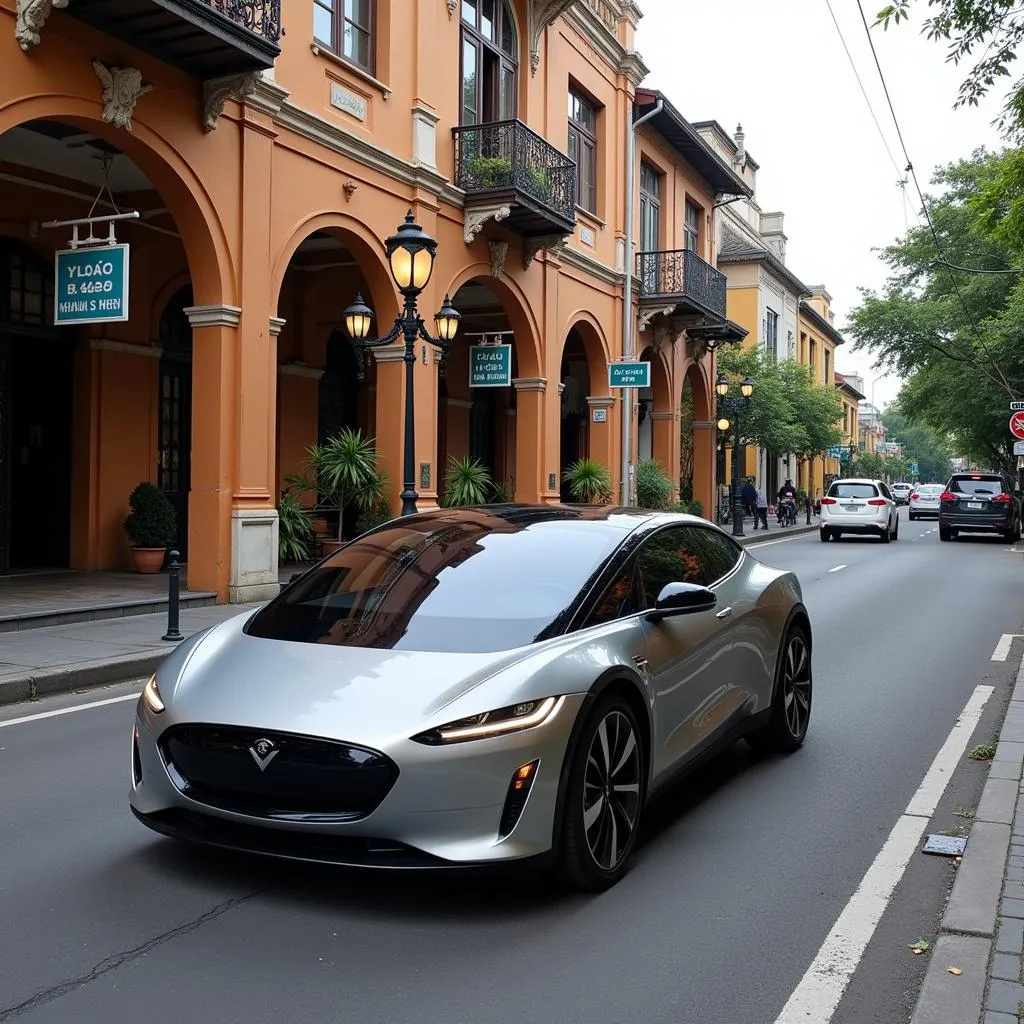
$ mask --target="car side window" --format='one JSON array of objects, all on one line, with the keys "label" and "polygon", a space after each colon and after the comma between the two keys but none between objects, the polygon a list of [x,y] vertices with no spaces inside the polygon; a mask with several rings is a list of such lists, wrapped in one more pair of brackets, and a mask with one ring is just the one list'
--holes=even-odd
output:
[{"label": "car side window", "polygon": [[728,537],[713,529],[702,527],[686,527],[690,532],[694,547],[702,560],[704,585],[711,586],[731,572],[738,563],[742,554],[742,548]]},{"label": "car side window", "polygon": [[879,484],[882,495],[889,500],[893,500],[892,495],[888,488],[883,481],[879,483]]},{"label": "car side window", "polygon": [[683,582],[704,585],[705,575],[704,566],[699,549],[692,536],[693,528],[683,527],[669,527],[659,531],[645,541],[638,552],[637,563],[641,606],[648,609],[654,606],[661,591],[668,583]]},{"label": "car side window", "polygon": [[608,586],[591,613],[583,623],[582,628],[586,628],[612,621],[636,613],[640,610],[635,583],[636,571],[636,563],[631,557],[626,566],[616,576]]}]

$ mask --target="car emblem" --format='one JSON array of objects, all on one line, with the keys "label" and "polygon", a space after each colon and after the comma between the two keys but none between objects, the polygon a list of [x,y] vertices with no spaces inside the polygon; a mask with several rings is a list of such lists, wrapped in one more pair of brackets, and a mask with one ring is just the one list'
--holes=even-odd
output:
[{"label": "car emblem", "polygon": [[265,738],[260,738],[250,746],[249,751],[255,761],[261,772],[265,770],[270,763],[279,752],[272,740]]}]

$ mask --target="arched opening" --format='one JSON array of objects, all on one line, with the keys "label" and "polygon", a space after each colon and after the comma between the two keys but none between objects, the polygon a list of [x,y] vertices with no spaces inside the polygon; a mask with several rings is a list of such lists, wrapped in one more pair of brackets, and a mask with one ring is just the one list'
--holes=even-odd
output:
[{"label": "arched opening", "polygon": [[190,284],[176,292],[166,304],[160,319],[157,343],[160,350],[157,483],[168,497],[175,509],[177,525],[176,546],[183,560],[187,559],[188,525],[188,502],[191,474],[192,398],[192,329],[185,309],[193,305],[193,292]]},{"label": "arched opening", "polygon": [[[312,230],[296,247],[283,274],[277,309],[282,323],[278,340],[277,476],[280,491],[289,489],[289,478],[303,475],[310,446],[325,443],[346,428],[360,430],[365,438],[376,437],[376,362],[358,351],[343,328],[342,313],[359,293],[379,313],[372,330],[381,334],[391,325],[387,315],[392,289],[385,293],[380,267],[371,267],[364,242],[342,228],[330,225]],[[305,505],[315,507],[325,533],[336,537],[338,511],[311,490],[298,494]],[[359,510],[347,506],[342,527],[346,537],[354,531]],[[398,466],[382,466],[392,479],[397,479]]]},{"label": "arched opening", "polygon": [[[216,251],[189,191],[166,162],[139,137],[159,141],[140,123],[133,137],[87,119],[79,101],[67,99],[68,119],[39,118],[21,121],[0,134],[0,160],[6,172],[0,195],[0,397],[0,572],[22,569],[125,569],[130,565],[129,543],[123,528],[129,494],[139,482],[155,482],[166,490],[178,515],[178,544],[184,549],[188,527],[191,330],[183,310],[192,297],[186,288],[168,301],[164,297],[174,281],[189,280],[184,229],[169,211],[184,212],[195,254],[205,268],[204,302],[222,301]],[[116,242],[126,246],[127,286],[122,304],[120,278],[111,278],[110,291],[102,280],[54,295],[57,254],[72,248],[70,228],[46,228],[47,223],[135,210],[140,218],[116,223]],[[146,170],[109,139],[123,136],[126,147],[146,160]],[[83,259],[102,253],[102,246],[88,245],[77,250]],[[52,101],[41,96],[22,105],[39,111]],[[108,224],[97,224],[91,234],[107,240]],[[156,178],[174,194],[164,196]]]},{"label": "arched opening", "polygon": [[474,278],[461,285],[451,300],[462,316],[457,342],[448,355],[447,364],[439,383],[438,406],[438,495],[444,501],[446,476],[453,462],[465,459],[476,460],[485,468],[492,482],[490,500],[514,500],[517,491],[518,425],[519,395],[514,385],[528,364],[509,315],[491,282]]},{"label": "arched opening", "polygon": [[641,360],[651,364],[649,387],[639,389],[637,417],[638,425],[638,460],[655,459],[665,473],[675,484],[676,480],[673,427],[676,418],[668,369],[663,354],[652,346],[647,346],[641,354]]},{"label": "arched opening", "polygon": [[578,460],[590,458],[589,422],[590,370],[586,348],[580,333],[575,327],[568,334],[563,351],[559,379],[561,391],[560,402],[560,465],[562,470],[560,492],[561,500],[566,502],[574,500],[565,482],[565,471]]},{"label": "arched opening", "polygon": [[699,501],[703,514],[710,519],[715,517],[716,493],[716,480],[719,484],[724,480],[725,466],[725,447],[728,439],[718,435],[709,381],[697,364],[691,363],[684,374],[680,397],[679,441],[680,445],[679,478],[680,501]]}]

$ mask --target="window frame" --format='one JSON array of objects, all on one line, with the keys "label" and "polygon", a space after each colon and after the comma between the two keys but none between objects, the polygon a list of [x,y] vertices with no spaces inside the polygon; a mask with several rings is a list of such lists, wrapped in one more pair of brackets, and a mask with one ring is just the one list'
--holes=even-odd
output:
[{"label": "window frame", "polygon": [[[316,20],[314,16],[313,39],[319,45],[325,48],[336,57],[360,71],[375,78],[377,66],[378,21],[378,0],[366,0],[368,12],[367,24],[363,25],[348,17],[345,8],[345,0],[313,0],[314,14],[318,8],[327,13],[331,23],[330,40],[322,39],[316,32]],[[365,64],[355,57],[345,53],[346,26],[352,25],[354,31],[368,38],[368,62]]]},{"label": "window frame", "polygon": [[[700,232],[702,208],[687,196],[684,203],[683,234],[683,241],[684,249],[695,252],[699,257],[700,253]],[[693,214],[694,222],[692,228],[689,221],[691,210]],[[690,246],[691,233],[694,244]]]},{"label": "window frame", "polygon": [[773,358],[778,359],[779,326],[781,321],[781,315],[775,310],[770,307],[766,306],[765,329],[765,348],[772,354]]},{"label": "window frame", "polygon": [[[493,0],[499,15],[495,20],[495,39],[488,39],[481,28],[482,16],[482,0],[474,0],[475,19],[472,23],[465,18],[464,3],[460,0],[459,100],[459,126],[466,126],[488,124],[517,119],[520,82],[520,35],[513,7],[507,0]],[[477,63],[475,89],[476,121],[465,121],[465,55],[467,43],[475,49]],[[502,78],[505,71],[512,72],[512,89],[510,99],[511,110],[508,117],[500,116]],[[496,80],[491,83],[492,93],[496,86],[495,111],[486,110],[485,89],[487,54],[491,59]],[[511,37],[511,53],[503,47],[506,16]]]},{"label": "window frame", "polygon": [[[594,127],[589,127],[574,116],[571,110],[567,114],[567,153],[576,165],[576,207],[591,216],[597,217],[598,191],[597,175],[598,171],[598,123],[600,107],[589,95],[577,85],[570,83],[567,94],[570,107],[574,102],[582,109],[591,112]],[[579,159],[581,152],[587,156],[590,173],[591,184],[588,196],[584,191],[583,180],[583,161]],[[576,157],[572,157],[574,140]],[[593,205],[587,205],[585,201],[588,197]]]}]

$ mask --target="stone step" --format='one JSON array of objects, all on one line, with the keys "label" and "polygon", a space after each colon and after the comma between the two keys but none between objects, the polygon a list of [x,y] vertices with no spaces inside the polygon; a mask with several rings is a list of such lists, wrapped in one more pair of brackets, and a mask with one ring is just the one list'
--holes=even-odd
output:
[{"label": "stone step", "polygon": [[[152,595],[93,601],[73,602],[63,606],[38,608],[19,613],[0,613],[0,634],[83,622],[160,613],[166,614],[168,603],[167,595]],[[216,594],[212,592],[184,591],[180,596],[180,610],[210,606],[216,604]]]}]

